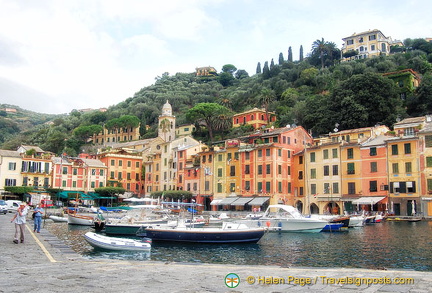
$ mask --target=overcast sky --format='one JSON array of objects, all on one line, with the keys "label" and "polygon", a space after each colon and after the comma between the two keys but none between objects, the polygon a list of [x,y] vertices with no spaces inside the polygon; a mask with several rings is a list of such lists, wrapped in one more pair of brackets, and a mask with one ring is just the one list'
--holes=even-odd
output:
[{"label": "overcast sky", "polygon": [[280,51],[287,58],[288,47],[292,47],[294,60],[298,60],[300,44],[304,49],[304,55],[310,52],[312,42],[321,38],[336,43],[340,49],[343,37],[373,29],[379,29],[387,36],[397,39],[432,37],[431,13],[432,0],[385,0],[379,1],[365,0],[358,2],[333,0],[327,1],[303,0],[160,0],[156,1],[134,0],[69,0],[65,1],[45,0],[32,1],[16,0],[0,0],[0,103],[14,104],[26,109],[43,113],[68,113],[74,109],[109,107],[127,99],[142,88],[153,84],[156,77],[168,72],[171,76],[177,72],[192,73],[196,67],[213,66],[219,72],[224,64],[231,64],[254,75],[258,61],[262,65],[273,58],[277,64]]}]

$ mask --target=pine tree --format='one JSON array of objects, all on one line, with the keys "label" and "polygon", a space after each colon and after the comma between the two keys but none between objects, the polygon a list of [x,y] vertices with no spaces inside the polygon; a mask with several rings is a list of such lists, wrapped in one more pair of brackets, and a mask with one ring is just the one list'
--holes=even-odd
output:
[{"label": "pine tree", "polygon": [[282,52],[279,54],[279,65],[282,65],[284,62],[284,58]]},{"label": "pine tree", "polygon": [[293,62],[293,58],[291,45],[288,50],[288,60],[289,62]]},{"label": "pine tree", "polygon": [[303,61],[303,47],[301,44],[300,49],[300,56],[299,60],[300,62]]},{"label": "pine tree", "polygon": [[260,74],[261,72],[261,66],[260,62],[258,62],[256,70],[256,74]]}]

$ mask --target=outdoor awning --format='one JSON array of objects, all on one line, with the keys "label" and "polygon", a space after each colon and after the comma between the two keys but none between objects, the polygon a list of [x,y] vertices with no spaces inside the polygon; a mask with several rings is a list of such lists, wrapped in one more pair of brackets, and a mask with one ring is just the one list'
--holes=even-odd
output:
[{"label": "outdoor awning", "polygon": [[361,197],[361,198],[354,200],[353,200],[352,204],[369,204],[373,205],[379,202],[385,198],[386,197]]},{"label": "outdoor awning", "polygon": [[219,205],[219,203],[223,200],[221,199],[215,199],[209,204],[212,205]]},{"label": "outdoor awning", "polygon": [[271,198],[269,197],[255,197],[255,198],[247,204],[250,206],[260,206],[266,202]]},{"label": "outdoor awning", "polygon": [[223,201],[219,202],[218,206],[219,205],[229,205],[239,198],[240,197],[227,197],[223,199],[221,200]]},{"label": "outdoor awning", "polygon": [[239,198],[230,204],[233,206],[243,206],[247,203],[251,201],[254,198],[250,197],[241,197]]}]

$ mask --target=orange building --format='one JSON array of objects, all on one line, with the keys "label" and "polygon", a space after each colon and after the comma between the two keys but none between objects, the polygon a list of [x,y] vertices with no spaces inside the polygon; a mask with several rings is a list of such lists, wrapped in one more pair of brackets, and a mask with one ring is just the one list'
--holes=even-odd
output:
[{"label": "orange building", "polygon": [[276,122],[276,116],[274,112],[267,112],[263,109],[254,108],[254,109],[237,114],[234,115],[232,119],[233,123],[233,127],[239,127],[243,125],[252,125],[256,129],[260,129],[266,126],[270,123]]}]

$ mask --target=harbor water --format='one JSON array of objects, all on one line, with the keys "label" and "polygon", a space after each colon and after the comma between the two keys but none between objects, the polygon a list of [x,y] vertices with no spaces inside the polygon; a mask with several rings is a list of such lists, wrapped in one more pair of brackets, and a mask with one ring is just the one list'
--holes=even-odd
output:
[{"label": "harbor water", "polygon": [[297,233],[267,233],[257,244],[201,244],[153,242],[151,253],[137,252],[116,252],[96,250],[85,241],[83,235],[89,231],[93,231],[92,227],[69,225],[65,223],[55,223],[48,220],[44,223],[45,228],[58,237],[63,240],[77,252],[87,258],[134,259],[170,262],[253,265],[275,265],[283,267],[332,267],[378,269],[397,269],[423,271],[432,271],[432,221],[408,222],[385,222],[372,224],[357,228],[352,228],[345,232]]}]

